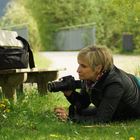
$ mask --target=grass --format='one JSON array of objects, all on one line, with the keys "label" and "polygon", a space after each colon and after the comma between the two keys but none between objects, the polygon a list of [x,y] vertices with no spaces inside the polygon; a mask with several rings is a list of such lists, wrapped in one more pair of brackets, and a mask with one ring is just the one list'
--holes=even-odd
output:
[{"label": "grass", "polygon": [[[37,91],[35,86],[25,86],[24,94],[18,93],[18,99],[17,104],[13,104],[6,100],[2,100],[0,103],[0,140],[129,140],[130,137],[132,137],[132,140],[140,140],[140,120],[131,121],[125,122],[119,122],[107,124],[99,125],[92,125],[88,126],[85,124],[78,124],[71,122],[62,122],[57,119],[52,110],[57,106],[62,106],[68,108],[69,104],[61,92],[53,93],[48,93],[48,95],[40,96]],[[44,64],[49,66],[47,59]],[[39,60],[40,56],[38,59],[39,64],[40,64]]]},{"label": "grass", "polygon": [[[117,123],[113,123],[101,125],[96,125],[86,126],[86,124],[78,124],[70,122],[62,122],[58,120],[55,116],[53,112],[53,108],[57,106],[64,106],[66,109],[69,105],[62,93],[58,92],[59,93],[48,93],[50,94],[44,96],[40,96],[37,92],[36,88],[28,88],[28,90],[25,89],[25,91],[24,95],[19,95],[18,97],[18,101],[16,105],[10,105],[10,112],[6,113],[1,112],[0,117],[0,139],[3,140],[10,140],[14,139],[15,140],[64,140],[100,140],[129,140],[129,137],[135,137],[135,139],[139,139],[140,137],[140,121],[138,120],[126,122]],[[2,115],[5,114],[5,116]]]}]

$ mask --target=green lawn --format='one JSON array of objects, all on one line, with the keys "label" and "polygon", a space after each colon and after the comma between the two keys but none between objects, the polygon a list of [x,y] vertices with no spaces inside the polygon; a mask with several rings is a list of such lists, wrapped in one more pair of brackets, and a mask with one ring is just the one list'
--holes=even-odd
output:
[{"label": "green lawn", "polygon": [[70,122],[62,122],[58,120],[55,116],[53,112],[53,108],[57,106],[64,106],[66,109],[69,105],[62,93],[58,92],[59,93],[49,93],[48,95],[42,96],[38,95],[36,88],[27,88],[29,89],[25,89],[25,93],[21,95],[22,94],[18,94],[18,101],[16,105],[11,104],[6,107],[10,109],[10,112],[5,113],[1,107],[0,120],[0,140],[129,140],[130,137],[134,137],[136,140],[140,138],[140,120],[131,121],[127,122],[115,123],[100,125],[96,125],[86,126],[86,124],[78,124]]}]

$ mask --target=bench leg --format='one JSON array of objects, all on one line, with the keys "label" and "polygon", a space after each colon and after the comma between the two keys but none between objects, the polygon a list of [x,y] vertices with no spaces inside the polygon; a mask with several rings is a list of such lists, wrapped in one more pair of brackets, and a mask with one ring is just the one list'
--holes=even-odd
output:
[{"label": "bench leg", "polygon": [[42,95],[48,94],[47,93],[47,85],[46,81],[42,78],[38,78],[37,85],[39,94]]},{"label": "bench leg", "polygon": [[16,87],[12,87],[7,85],[3,85],[2,88],[2,90],[3,94],[4,92],[5,98],[7,98],[15,102],[16,104],[17,98],[16,91]]},{"label": "bench leg", "polygon": [[19,85],[23,83],[27,78],[27,74],[23,73],[19,73],[21,74],[13,74],[3,77],[4,79],[3,80],[2,87],[2,91],[6,98],[11,99],[15,102],[16,102],[17,98],[16,93],[16,89],[18,86]]},{"label": "bench leg", "polygon": [[47,89],[48,87],[47,86],[49,81],[55,80],[57,77],[57,72],[52,72],[54,73],[49,73],[46,77],[46,75],[42,73],[42,75],[40,72],[40,75],[37,75],[37,81],[38,91],[40,94],[41,95],[46,95],[48,91]]}]

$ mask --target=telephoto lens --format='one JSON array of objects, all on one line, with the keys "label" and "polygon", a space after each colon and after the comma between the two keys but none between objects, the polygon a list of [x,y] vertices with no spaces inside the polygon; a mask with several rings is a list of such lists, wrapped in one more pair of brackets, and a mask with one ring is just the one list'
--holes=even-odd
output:
[{"label": "telephoto lens", "polygon": [[75,80],[74,77],[73,78],[70,74],[69,76],[63,77],[59,79],[59,81],[48,82],[48,91],[53,92],[63,91],[68,90],[75,90],[77,88],[81,88],[81,81],[79,80]]}]

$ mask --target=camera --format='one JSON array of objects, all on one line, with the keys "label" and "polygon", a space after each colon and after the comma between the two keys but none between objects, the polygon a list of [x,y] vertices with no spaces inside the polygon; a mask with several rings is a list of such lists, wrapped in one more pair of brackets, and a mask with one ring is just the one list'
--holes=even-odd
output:
[{"label": "camera", "polygon": [[73,76],[69,75],[64,77],[63,77],[59,79],[59,81],[48,82],[48,91],[53,92],[63,91],[68,90],[74,90],[78,88],[81,88],[81,81],[79,80],[75,80]]}]

